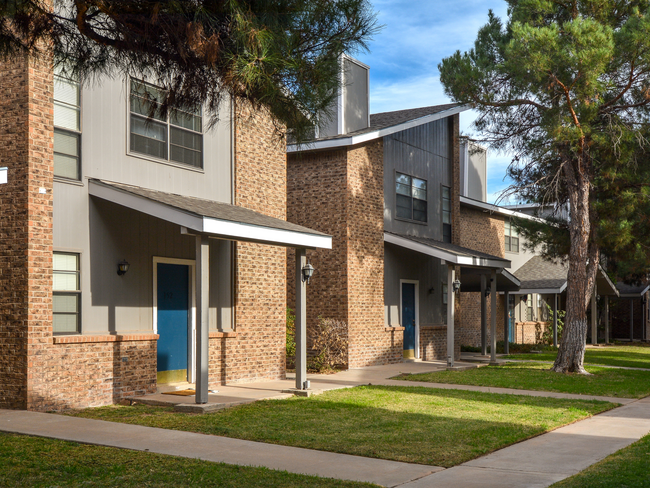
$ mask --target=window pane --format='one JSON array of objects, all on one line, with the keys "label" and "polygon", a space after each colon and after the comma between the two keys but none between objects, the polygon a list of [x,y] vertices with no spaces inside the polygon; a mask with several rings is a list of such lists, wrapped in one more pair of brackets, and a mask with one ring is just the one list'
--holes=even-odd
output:
[{"label": "window pane", "polygon": [[451,225],[447,224],[443,224],[443,242],[451,243]]},{"label": "window pane", "polygon": [[67,156],[55,153],[54,156],[54,176],[64,178],[78,180],[80,179],[79,170],[79,158]]},{"label": "window pane", "polygon": [[512,243],[512,251],[518,253],[519,251],[519,239],[514,237],[512,239],[511,237]]},{"label": "window pane", "polygon": [[451,224],[451,216],[450,212],[443,212],[443,224]]},{"label": "window pane", "polygon": [[188,131],[179,129],[172,127],[171,130],[171,144],[196,150],[201,152],[202,146],[202,136]]},{"label": "window pane", "polygon": [[78,156],[79,150],[79,135],[62,131],[54,130],[54,152],[60,153],[71,156]]},{"label": "window pane", "polygon": [[509,236],[505,236],[505,250],[507,251],[511,251],[511,239]]},{"label": "window pane", "polygon": [[131,132],[135,134],[159,141],[166,142],[167,138],[167,129],[165,125],[138,117],[131,116]]},{"label": "window pane", "polygon": [[79,98],[79,84],[56,76],[54,78],[54,100],[74,106],[79,106],[80,103]]},{"label": "window pane", "polygon": [[158,103],[162,103],[165,97],[164,95],[164,91],[151,85],[137,80],[131,79],[131,92],[132,96],[135,95],[147,100]]},{"label": "window pane", "polygon": [[400,183],[396,183],[396,192],[401,195],[404,195],[408,197],[411,197],[411,186]]},{"label": "window pane", "polygon": [[412,214],[411,209],[412,199],[409,197],[405,197],[401,195],[397,195],[397,217],[401,218],[412,219]]},{"label": "window pane", "polygon": [[412,178],[412,186],[417,189],[422,190],[426,193],[427,187],[426,181],[421,179],[416,178]]},{"label": "window pane", "polygon": [[413,220],[419,221],[422,222],[426,222],[427,220],[427,215],[426,211],[418,211],[414,210],[413,213]]},{"label": "window pane", "polygon": [[53,290],[58,291],[75,291],[79,290],[78,277],[78,272],[59,272],[55,271],[53,275]]},{"label": "window pane", "polygon": [[510,235],[510,222],[506,220],[504,223],[505,236],[506,235]]},{"label": "window pane", "polygon": [[413,188],[413,196],[414,198],[426,201],[427,199],[427,194],[426,189],[424,190]]},{"label": "window pane", "polygon": [[196,151],[173,145],[170,145],[170,160],[192,166],[197,167],[202,167],[202,154],[200,151]]},{"label": "window pane", "polygon": [[443,199],[442,204],[443,213],[444,212],[450,212],[451,209],[450,202],[449,200]]},{"label": "window pane", "polygon": [[63,253],[55,252],[53,255],[53,269],[56,271],[78,271],[78,255],[71,253]]},{"label": "window pane", "polygon": [[448,187],[443,186],[442,189],[442,195],[444,199],[449,199],[451,198],[450,193],[450,188]]},{"label": "window pane", "polygon": [[72,130],[78,131],[80,126],[79,121],[79,109],[59,104],[55,102],[54,105],[54,125],[60,127]]},{"label": "window pane", "polygon": [[75,294],[53,294],[53,313],[78,313],[78,303],[79,295]]},{"label": "window pane", "polygon": [[400,173],[396,173],[396,182],[399,183],[410,186],[411,184],[411,177],[407,175]]},{"label": "window pane", "polygon": [[183,111],[177,110],[172,110],[170,118],[170,123],[177,126],[192,130],[196,132],[202,132],[202,123],[200,114],[191,114]]},{"label": "window pane", "polygon": [[76,314],[63,314],[55,313],[53,316],[53,332],[58,333],[72,333],[80,331],[78,325],[79,320],[79,316]]},{"label": "window pane", "polygon": [[519,235],[515,227],[511,227],[511,236],[515,237],[519,237],[517,236]]},{"label": "window pane", "polygon": [[167,129],[166,125],[155,122],[143,120],[139,117],[131,116],[131,136],[130,147],[132,151],[139,152],[163,159],[167,159]]}]

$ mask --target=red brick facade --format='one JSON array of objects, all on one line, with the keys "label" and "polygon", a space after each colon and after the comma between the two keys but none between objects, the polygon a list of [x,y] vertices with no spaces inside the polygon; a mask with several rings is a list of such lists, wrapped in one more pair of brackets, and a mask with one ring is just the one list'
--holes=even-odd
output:
[{"label": "red brick facade", "polygon": [[[249,243],[237,243],[235,255],[235,308],[236,338],[215,338],[210,341],[211,361],[220,359],[211,365],[210,382],[214,384],[258,381],[270,379],[281,379],[285,377],[285,315],[286,293],[286,248]],[[235,204],[283,220],[286,216],[286,142],[278,137],[271,117],[240,108],[237,112],[235,131]]]},{"label": "red brick facade", "polygon": [[[317,271],[308,289],[307,313],[309,329],[319,316],[341,320],[348,324],[348,366],[352,368],[398,362],[402,357],[402,329],[385,327],[384,308],[383,180],[383,140],[376,140],[357,146],[338,150],[288,155],[288,201],[287,220],[333,235],[333,250],[308,251],[308,256]],[[287,288],[288,306],[293,308],[295,261],[294,253],[289,251],[287,261],[288,277]]]},{"label": "red brick facade", "polygon": [[[464,247],[504,258],[505,254],[504,223],[503,217],[479,210],[472,209],[462,206],[460,216],[460,245]],[[460,344],[477,347],[481,345],[481,308],[480,293],[460,293],[461,308],[459,338]],[[504,295],[497,295],[497,341],[504,340]],[[491,299],[488,297],[486,310],[487,314],[487,345],[491,344]]]}]

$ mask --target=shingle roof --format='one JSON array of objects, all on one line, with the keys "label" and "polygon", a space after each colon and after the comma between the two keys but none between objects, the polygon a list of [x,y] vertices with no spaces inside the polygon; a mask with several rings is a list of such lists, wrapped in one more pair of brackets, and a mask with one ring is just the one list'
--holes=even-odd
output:
[{"label": "shingle roof", "polygon": [[164,192],[145,188],[100,180],[91,180],[101,184],[143,197],[156,202],[199,216],[270,228],[309,234],[326,236],[326,234],[292,223],[272,217],[238,206],[210,200]]},{"label": "shingle roof", "polygon": [[643,291],[647,289],[649,285],[648,283],[640,285],[632,285],[626,284],[622,282],[617,282],[616,287],[621,295],[641,295]]},{"label": "shingle roof", "polygon": [[563,263],[554,263],[546,260],[539,256],[535,256],[518,269],[514,274],[521,282],[521,289],[559,289],[567,282],[568,267]]},{"label": "shingle roof", "polygon": [[385,231],[385,233],[394,235],[435,248],[453,253],[461,256],[502,261],[505,263],[510,263],[507,259],[467,248],[462,247],[454,244],[442,242],[434,239],[409,235],[401,234]]},{"label": "shingle roof", "polygon": [[344,134],[316,139],[316,141],[320,141],[340,139],[352,137],[376,131],[401,124],[410,121],[458,107],[462,104],[453,103],[455,104],[448,104],[396,111],[379,113],[370,115],[370,126],[366,128]]}]

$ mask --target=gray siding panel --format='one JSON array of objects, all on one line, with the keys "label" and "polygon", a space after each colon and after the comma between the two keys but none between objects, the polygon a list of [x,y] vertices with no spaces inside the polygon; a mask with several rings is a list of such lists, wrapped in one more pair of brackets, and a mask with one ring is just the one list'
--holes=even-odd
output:
[{"label": "gray siding panel", "polygon": [[[384,138],[384,190],[385,194],[384,225],[387,231],[437,239],[442,241],[441,186],[451,187],[451,170],[452,148],[449,118],[440,120],[391,135]],[[424,224],[415,223],[399,220],[394,217],[396,204],[395,185],[395,175],[396,171],[427,180],[428,206],[428,222]]]},{"label": "gray siding panel", "polygon": [[399,321],[400,295],[400,280],[414,280],[419,282],[419,303],[420,325],[441,325],[446,323],[446,310],[442,304],[442,285],[446,280],[446,266],[441,265],[438,259],[398,247],[391,244],[385,244],[384,260],[385,298],[384,296],[385,305],[386,325],[397,326],[401,325]]}]

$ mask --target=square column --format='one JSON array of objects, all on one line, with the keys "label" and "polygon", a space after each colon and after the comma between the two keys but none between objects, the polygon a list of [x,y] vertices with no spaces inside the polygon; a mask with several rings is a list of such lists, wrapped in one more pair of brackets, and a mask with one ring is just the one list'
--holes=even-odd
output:
[{"label": "square column", "polygon": [[634,321],[633,323],[634,317],[634,309],[633,305],[635,300],[631,298],[629,299],[630,303],[630,339],[631,343],[633,341],[634,327]]},{"label": "square column", "polygon": [[295,281],[296,285],[295,335],[296,347],[295,357],[296,381],[295,389],[299,390],[304,390],[306,381],[306,366],[307,362],[306,355],[306,283],[303,279],[302,274],[302,269],[306,264],[306,251],[303,247],[296,249]]},{"label": "square column", "polygon": [[487,278],[485,274],[481,274],[481,341],[482,355],[485,356],[487,355],[487,316],[486,293],[487,289],[486,280]]},{"label": "square column", "polygon": [[597,336],[597,289],[596,285],[594,285],[592,297],[591,302],[591,314],[592,336],[592,345],[597,345],[598,341]]},{"label": "square column", "polygon": [[208,402],[209,365],[209,240],[207,236],[199,234],[196,238],[196,314],[196,378],[195,383],[196,393],[195,398],[197,404],[204,404]]},{"label": "square column", "polygon": [[510,332],[509,328],[510,326],[509,315],[510,310],[509,307],[509,301],[510,295],[508,291],[505,291],[504,294],[505,305],[504,318],[504,352],[506,355],[509,354],[509,340]]},{"label": "square column", "polygon": [[491,292],[491,362],[496,364],[497,333],[496,332],[496,320],[497,298],[497,279],[496,270],[492,270],[491,275],[491,284],[490,288]]},{"label": "square column", "polygon": [[557,347],[558,341],[558,316],[557,318],[558,310],[558,295],[554,293],[553,308],[553,346]]},{"label": "square column", "polygon": [[605,302],[604,306],[605,308],[604,312],[605,318],[605,344],[609,344],[609,337],[610,333],[609,328],[609,298],[606,294],[605,297]]},{"label": "square column", "polygon": [[448,265],[447,282],[448,289],[447,312],[447,368],[454,368],[454,323],[455,319],[454,315],[455,307],[455,294],[453,286],[455,279],[455,269],[452,265]]}]

